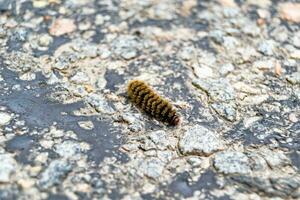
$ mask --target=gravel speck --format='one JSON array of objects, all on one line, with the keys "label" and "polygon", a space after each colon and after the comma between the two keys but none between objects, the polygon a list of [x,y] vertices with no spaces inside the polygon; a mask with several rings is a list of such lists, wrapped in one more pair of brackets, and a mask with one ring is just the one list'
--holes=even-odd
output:
[{"label": "gravel speck", "polygon": [[266,41],[264,41],[259,45],[258,50],[258,51],[264,54],[265,55],[269,56],[273,55],[274,51],[274,42],[270,40]]},{"label": "gravel speck", "polygon": [[0,112],[0,126],[6,125],[9,124],[10,120],[11,122],[12,116],[9,114],[4,112]]},{"label": "gravel speck", "polygon": [[81,121],[77,123],[79,124],[78,125],[82,128],[88,130],[92,130],[94,127],[94,125],[92,121]]},{"label": "gravel speck", "polygon": [[49,45],[49,44],[53,42],[53,38],[49,35],[47,34],[43,34],[45,35],[40,36],[39,41],[39,45],[44,47]]}]

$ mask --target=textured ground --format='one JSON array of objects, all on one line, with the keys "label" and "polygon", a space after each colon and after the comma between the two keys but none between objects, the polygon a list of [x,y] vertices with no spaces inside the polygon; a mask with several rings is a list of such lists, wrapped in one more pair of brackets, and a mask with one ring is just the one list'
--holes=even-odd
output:
[{"label": "textured ground", "polygon": [[[52,199],[230,199],[300,199],[300,1],[240,0],[197,1],[193,0],[38,0],[0,0],[0,199]],[[126,89],[128,81],[137,78],[146,81],[161,94],[172,101],[182,117],[182,125],[174,128],[161,123],[143,114],[127,100]]]}]

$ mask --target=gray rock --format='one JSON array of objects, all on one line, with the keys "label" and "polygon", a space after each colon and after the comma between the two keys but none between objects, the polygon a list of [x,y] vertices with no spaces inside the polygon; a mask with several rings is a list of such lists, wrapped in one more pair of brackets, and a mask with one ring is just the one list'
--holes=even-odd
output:
[{"label": "gray rock", "polygon": [[297,89],[296,87],[294,94],[295,92],[295,94],[299,101],[300,99],[300,89]]},{"label": "gray rock", "polygon": [[20,74],[26,73],[32,71],[32,69],[33,69],[39,66],[39,62],[37,58],[27,53],[26,53],[19,51],[14,51],[11,53],[6,55],[5,58],[4,63],[7,64],[7,65],[9,69],[17,72],[21,72]]},{"label": "gray rock", "polygon": [[300,48],[300,31],[299,31],[295,33],[292,40],[292,44],[296,47]]},{"label": "gray rock", "polygon": [[166,20],[170,20],[174,18],[175,14],[173,12],[172,6],[169,4],[165,2],[161,1],[160,3],[154,5],[153,10],[153,14],[155,19]]},{"label": "gray rock", "polygon": [[98,25],[102,25],[105,21],[104,17],[102,16],[104,15],[98,14],[97,14],[95,18],[95,24]]},{"label": "gray rock", "polygon": [[211,31],[209,34],[209,37],[213,39],[216,43],[221,44],[222,44],[224,40],[223,38],[225,35],[226,34],[222,31],[218,30],[213,30],[215,31]]},{"label": "gray rock", "polygon": [[48,80],[47,81],[48,84],[51,85],[59,82],[60,79],[53,73],[52,72],[49,76]]},{"label": "gray rock", "polygon": [[78,125],[83,129],[90,130],[94,129],[94,125],[92,121],[82,121],[78,122]]},{"label": "gray rock", "polygon": [[114,40],[112,44],[112,51],[119,56],[127,60],[134,58],[138,55],[138,51],[141,46],[137,41],[135,37],[131,36],[125,36],[123,35]]},{"label": "gray rock", "polygon": [[10,182],[10,178],[11,174],[15,172],[17,164],[15,160],[12,155],[8,154],[0,154],[0,183],[6,182]]},{"label": "gray rock", "polygon": [[223,45],[225,48],[229,50],[232,49],[237,48],[235,47],[239,46],[240,43],[239,42],[235,37],[230,36],[226,36],[222,38],[224,39]]},{"label": "gray rock", "polygon": [[9,124],[12,118],[13,117],[9,114],[4,112],[0,112],[0,126],[3,126]]},{"label": "gray rock", "polygon": [[98,46],[96,44],[88,42],[82,39],[75,39],[71,44],[72,48],[74,51],[79,52],[78,55],[80,55],[80,58],[95,58],[98,54],[99,53]]},{"label": "gray rock", "polygon": [[81,53],[84,57],[93,58],[97,57],[98,55],[98,47],[96,45],[92,44],[88,43],[90,44],[84,44],[83,48],[82,46],[81,49],[82,52]]},{"label": "gray rock", "polygon": [[225,79],[223,78],[219,78],[221,79],[198,79],[192,82],[198,88],[204,91],[215,101],[228,102],[226,101],[234,100],[236,95],[234,90],[230,83]]},{"label": "gray rock", "polygon": [[140,147],[145,150],[149,150],[158,149],[163,150],[167,149],[167,148],[170,144],[170,143],[167,136],[166,132],[162,130],[157,130],[159,131],[154,131],[147,134],[146,136],[142,136],[142,139],[143,143]]},{"label": "gray rock", "polygon": [[240,12],[239,9],[231,7],[225,7],[221,10],[223,11],[223,15],[227,18],[229,18],[236,17],[239,13]]},{"label": "gray rock", "polygon": [[114,113],[114,109],[110,106],[103,96],[99,94],[90,94],[86,99],[87,102],[92,106],[99,112],[105,113],[106,114],[110,114]]},{"label": "gray rock", "polygon": [[226,174],[231,174],[235,173],[242,174],[247,174],[251,172],[250,163],[248,157],[243,153],[235,151],[223,151],[225,152],[220,152],[216,153],[214,161],[214,165],[218,171],[219,171]]},{"label": "gray rock", "polygon": [[268,165],[265,159],[260,155],[256,152],[247,152],[247,155],[251,161],[251,169],[254,171],[264,171],[264,170],[268,169]]},{"label": "gray rock", "polygon": [[49,35],[48,34],[44,34],[39,37],[39,41],[38,41],[40,46],[46,47],[47,46],[51,43],[53,42],[53,38]]},{"label": "gray rock", "polygon": [[72,170],[72,165],[65,160],[55,160],[50,163],[50,164],[46,169],[45,171],[41,173],[41,176],[39,181],[38,182],[39,187],[43,189],[47,189],[55,185],[57,185],[61,183],[66,175]]},{"label": "gray rock", "polygon": [[90,80],[89,76],[85,73],[83,72],[76,72],[70,79],[71,82],[73,82],[77,84],[88,83]]},{"label": "gray rock", "polygon": [[264,194],[264,195],[272,197],[272,198],[277,197],[288,199],[291,195],[294,196],[296,191],[300,186],[300,179],[299,175],[293,175],[292,177],[282,178],[276,178],[264,179],[260,177],[255,177],[247,176],[241,175],[243,176],[233,176],[232,178],[233,180],[242,184],[242,187],[249,189],[251,188],[251,190],[258,193],[259,192]]},{"label": "gray rock", "polygon": [[206,92],[209,96],[216,103],[212,104],[212,108],[220,115],[230,121],[235,121],[237,117],[236,107],[232,101],[233,100],[235,100],[235,96],[236,96],[235,92],[233,88],[226,79],[223,78],[219,79],[212,79],[208,78],[204,79],[198,79],[192,82],[198,88]]},{"label": "gray rock", "polygon": [[6,30],[2,27],[0,25],[0,38],[5,38],[6,36]]},{"label": "gray rock", "polygon": [[204,155],[206,156],[224,148],[224,144],[221,138],[219,138],[217,134],[200,125],[195,125],[197,126],[192,127],[186,131],[180,139],[179,144],[179,148],[183,155]]},{"label": "gray rock", "polygon": [[12,9],[12,5],[15,4],[15,0],[0,0],[0,11],[7,11]]},{"label": "gray rock", "polygon": [[157,156],[162,162],[167,163],[171,162],[173,158],[177,157],[177,154],[173,151],[164,150],[162,151],[157,151]]},{"label": "gray rock", "polygon": [[75,62],[80,59],[78,55],[75,53],[67,52],[63,52],[60,56],[56,58],[55,62],[54,67],[61,70],[66,70],[70,65],[71,64]]},{"label": "gray rock", "polygon": [[243,124],[245,128],[249,128],[250,127],[257,122],[263,119],[261,116],[255,116],[246,118],[243,120]]},{"label": "gray rock", "polygon": [[300,84],[300,72],[295,72],[291,74],[286,77],[286,78],[290,83],[294,85],[299,84]]},{"label": "gray rock", "polygon": [[80,153],[81,151],[80,145],[79,143],[68,140],[56,145],[55,146],[55,152],[59,154],[62,157],[66,158],[70,158],[75,155]]},{"label": "gray rock", "polygon": [[192,157],[188,158],[187,162],[193,166],[193,167],[197,167],[201,166],[202,161],[201,158],[197,157]]},{"label": "gray rock", "polygon": [[143,121],[140,120],[139,117],[134,114],[130,113],[125,113],[121,115],[122,119],[127,122],[128,122],[129,126],[128,127],[131,131],[136,132],[141,131],[143,129],[144,125]]},{"label": "gray rock", "polygon": [[272,31],[270,34],[276,41],[283,42],[287,40],[289,36],[288,35],[288,31],[286,27],[282,26],[279,26],[277,27],[273,30]]},{"label": "gray rock", "polygon": [[121,56],[125,59],[128,60],[129,60],[136,57],[137,55],[137,51],[135,50],[131,50],[129,51],[125,52],[127,51],[122,52]]},{"label": "gray rock", "polygon": [[244,25],[243,31],[244,33],[249,35],[253,37],[258,35],[260,34],[260,30],[259,27],[258,27],[254,24],[249,24],[245,26]]},{"label": "gray rock", "polygon": [[139,145],[140,148],[146,151],[153,150],[157,148],[155,144],[150,140],[146,138],[142,139],[145,141],[143,143]]},{"label": "gray rock", "polygon": [[226,75],[234,70],[234,65],[230,63],[228,63],[226,64],[222,66],[221,65],[220,72],[222,75]]},{"label": "gray rock", "polygon": [[265,55],[269,56],[273,55],[274,51],[274,42],[270,40],[266,40],[268,41],[263,41],[260,45],[259,44],[258,51],[264,54]]},{"label": "gray rock", "polygon": [[224,31],[228,34],[226,35],[237,36],[240,34],[240,30],[235,28],[226,28]]},{"label": "gray rock", "polygon": [[149,133],[147,136],[157,147],[159,149],[166,149],[168,145],[170,145],[166,132],[162,130],[157,130],[159,131],[154,131]]},{"label": "gray rock", "polygon": [[258,55],[258,54],[255,48],[254,48],[250,46],[244,46],[238,49],[238,53],[239,53],[241,57],[240,58],[238,57],[234,58],[234,62],[239,63],[243,63],[251,61],[251,59],[257,57]]},{"label": "gray rock", "polygon": [[186,60],[191,60],[195,55],[195,51],[194,47],[188,46],[187,47],[183,47],[178,53],[178,55],[181,59]]},{"label": "gray rock", "polygon": [[11,36],[11,39],[12,41],[25,42],[29,33],[29,30],[24,28],[17,28],[13,33]]},{"label": "gray rock", "polygon": [[266,69],[270,70],[274,68],[275,66],[275,61],[271,59],[267,60],[258,60],[253,63],[253,67],[259,69],[263,70]]},{"label": "gray rock", "polygon": [[237,115],[236,106],[234,104],[230,103],[214,103],[211,105],[214,110],[221,116],[227,119],[228,120],[233,122],[234,121],[237,119]]},{"label": "gray rock", "polygon": [[98,48],[98,54],[99,54],[101,59],[106,59],[110,57],[111,55],[111,51],[109,51],[109,49],[105,47],[101,48]]},{"label": "gray rock", "polygon": [[160,159],[156,158],[150,158],[142,162],[139,169],[142,171],[144,175],[150,178],[151,178],[155,179],[160,177],[162,174],[164,169],[164,165],[165,165]]},{"label": "gray rock", "polygon": [[137,121],[137,123],[130,124],[128,127],[130,131],[131,130],[133,132],[137,132],[143,130],[144,124],[143,122],[139,121]]},{"label": "gray rock", "polygon": [[31,72],[27,72],[29,73],[25,73],[19,76],[20,80],[24,80],[28,81],[35,80],[36,76],[36,74]]},{"label": "gray rock", "polygon": [[275,168],[283,167],[289,164],[290,162],[287,156],[281,151],[273,151],[267,148],[263,148],[259,153],[262,155],[270,167],[274,169]]},{"label": "gray rock", "polygon": [[193,67],[195,75],[199,78],[201,79],[204,78],[212,77],[214,74],[212,68],[204,64],[195,64]]}]

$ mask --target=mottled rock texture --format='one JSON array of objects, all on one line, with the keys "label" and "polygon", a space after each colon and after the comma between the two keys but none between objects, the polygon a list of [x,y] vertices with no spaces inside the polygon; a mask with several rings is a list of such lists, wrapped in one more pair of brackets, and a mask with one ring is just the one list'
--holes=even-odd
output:
[{"label": "mottled rock texture", "polygon": [[[300,166],[300,46],[299,3],[294,0],[282,1],[260,0],[213,0],[209,1],[191,0],[120,0],[0,0],[0,199],[169,199],[300,199],[299,172]],[[126,91],[128,82],[134,79],[143,80],[174,105],[181,118],[180,126],[172,127],[155,120],[130,103]]]}]

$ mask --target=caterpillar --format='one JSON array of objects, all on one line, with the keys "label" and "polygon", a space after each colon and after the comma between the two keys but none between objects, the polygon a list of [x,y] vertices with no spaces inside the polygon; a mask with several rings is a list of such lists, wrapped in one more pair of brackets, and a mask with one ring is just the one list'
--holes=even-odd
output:
[{"label": "caterpillar", "polygon": [[138,107],[143,111],[153,117],[163,122],[166,122],[171,125],[174,126],[178,125],[180,122],[180,118],[176,111],[170,102],[157,94],[149,85],[142,81],[138,80],[133,80],[129,82],[127,93],[128,91],[128,96],[132,102],[134,104]]}]

